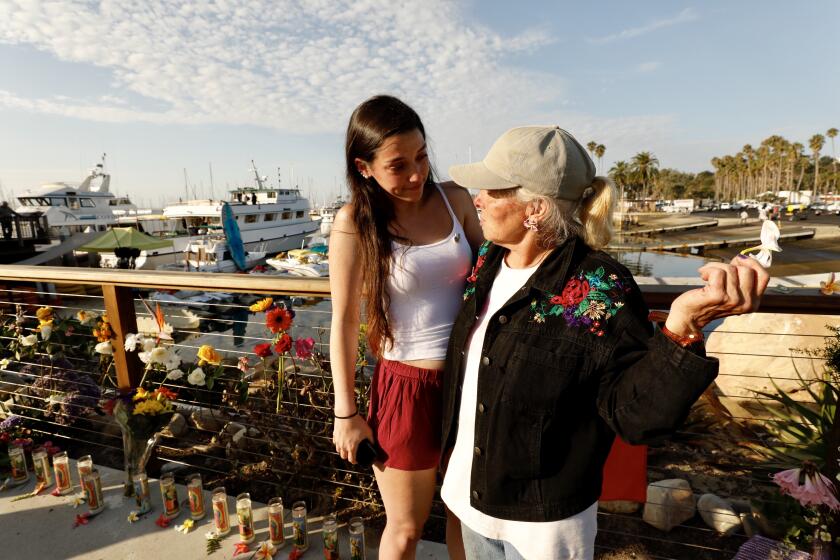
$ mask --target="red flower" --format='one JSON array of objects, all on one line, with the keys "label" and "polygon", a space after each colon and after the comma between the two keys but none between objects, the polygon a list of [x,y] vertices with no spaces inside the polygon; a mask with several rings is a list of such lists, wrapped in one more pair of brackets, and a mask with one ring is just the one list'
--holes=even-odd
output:
[{"label": "red flower", "polygon": [[563,301],[562,296],[554,296],[549,299],[551,304],[556,305],[562,305]]},{"label": "red flower", "polygon": [[478,258],[472,270],[471,275],[467,279],[468,282],[472,283],[476,282],[478,273],[481,267],[483,266],[487,256],[482,255],[478,257]]},{"label": "red flower", "polygon": [[176,400],[178,395],[175,392],[164,387],[159,387],[155,392],[161,395],[165,398],[172,401]]},{"label": "red flower", "polygon": [[290,551],[290,553],[288,557],[289,560],[298,560],[303,557],[303,553],[300,549],[294,548]]},{"label": "red flower", "polygon": [[311,357],[315,342],[313,338],[310,337],[305,339],[299,338],[295,341],[295,352],[298,358],[307,359]]},{"label": "red flower", "polygon": [[90,517],[90,513],[84,513],[82,514],[77,514],[75,520],[73,527],[75,528],[81,525],[88,525]]},{"label": "red flower", "polygon": [[166,528],[170,525],[170,520],[165,517],[164,514],[160,514],[160,515],[155,522],[156,526],[157,525],[161,528]]},{"label": "red flower", "polygon": [[292,347],[292,339],[289,335],[284,333],[278,340],[274,347],[274,351],[279,355],[283,354],[289,351]]},{"label": "red flower", "polygon": [[272,355],[271,347],[271,343],[261,343],[254,346],[254,352],[258,357],[262,358],[266,358]]},{"label": "red flower", "polygon": [[248,544],[243,542],[239,542],[234,546],[234,550],[233,554],[234,556],[244,554],[250,552],[250,548]]},{"label": "red flower", "polygon": [[566,285],[561,295],[561,303],[565,306],[576,306],[586,297],[590,290],[589,284],[587,280],[583,280],[572,278]]},{"label": "red flower", "polygon": [[290,312],[283,308],[273,308],[266,313],[266,326],[274,333],[288,330],[292,323],[292,316]]}]

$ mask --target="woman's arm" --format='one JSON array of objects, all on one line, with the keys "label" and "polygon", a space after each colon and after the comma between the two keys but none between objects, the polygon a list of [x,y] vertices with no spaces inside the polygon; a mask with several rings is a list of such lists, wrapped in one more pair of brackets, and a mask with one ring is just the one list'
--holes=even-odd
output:
[{"label": "woman's arm", "polygon": [[476,209],[471,196],[467,190],[452,181],[448,181],[441,184],[453,210],[458,217],[465,232],[468,241],[474,253],[478,250],[479,246],[484,242],[484,238]]},{"label": "woman's arm", "polygon": [[[330,357],[335,397],[334,414],[338,417],[350,416],[358,410],[355,395],[355,369],[359,331],[362,285],[362,274],[358,263],[359,257],[358,240],[352,220],[352,207],[346,204],[337,214],[331,231],[329,247],[330,285],[332,304],[332,313],[330,339]],[[371,431],[360,414],[348,418],[335,420],[333,440],[341,457],[355,463],[355,451],[358,444],[363,438],[373,440]]]}]

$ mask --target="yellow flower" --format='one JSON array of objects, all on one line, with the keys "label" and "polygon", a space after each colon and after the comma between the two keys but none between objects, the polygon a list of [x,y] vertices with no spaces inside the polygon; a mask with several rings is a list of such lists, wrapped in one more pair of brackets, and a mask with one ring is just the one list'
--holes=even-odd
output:
[{"label": "yellow flower", "polygon": [[40,322],[52,321],[53,317],[53,309],[48,306],[39,308],[36,312],[36,316]]},{"label": "yellow flower", "polygon": [[76,315],[77,320],[83,325],[87,326],[92,324],[98,317],[93,313],[88,312],[84,310],[80,310]]},{"label": "yellow flower", "polygon": [[134,511],[130,511],[130,512],[127,517],[128,522],[133,523],[139,520],[138,512]]},{"label": "yellow flower", "polygon": [[221,362],[222,358],[211,345],[202,345],[199,349],[197,355],[199,359],[199,367],[206,364],[219,365]]},{"label": "yellow flower", "polygon": [[176,531],[186,534],[192,529],[194,525],[194,521],[191,519],[186,519],[183,524],[175,527]]},{"label": "yellow flower", "polygon": [[133,400],[137,401],[138,400],[147,399],[151,397],[152,393],[148,391],[141,387],[137,388],[137,390],[135,396],[134,394]]},{"label": "yellow flower", "polygon": [[257,302],[251,305],[248,309],[252,312],[263,312],[267,310],[273,303],[273,299],[269,297]]},{"label": "yellow flower", "polygon": [[156,400],[145,400],[136,404],[134,408],[133,414],[138,415],[142,414],[157,415],[165,411],[164,405],[160,402]]},{"label": "yellow flower", "polygon": [[35,329],[33,330],[40,332],[41,329],[45,327],[52,328],[54,322],[52,318],[48,320],[43,320],[39,319],[39,326]]}]

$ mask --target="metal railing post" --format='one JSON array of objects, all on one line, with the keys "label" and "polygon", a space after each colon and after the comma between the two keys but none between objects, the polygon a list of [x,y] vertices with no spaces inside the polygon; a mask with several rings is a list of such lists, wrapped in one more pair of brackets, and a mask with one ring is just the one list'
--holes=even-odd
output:
[{"label": "metal railing post", "polygon": [[124,344],[126,333],[137,333],[136,315],[132,293],[132,288],[105,284],[101,286],[107,315],[115,337],[112,342],[114,363],[116,371],[118,387],[122,391],[129,391],[137,387],[141,379],[144,367],[136,352],[129,353],[125,351]]}]

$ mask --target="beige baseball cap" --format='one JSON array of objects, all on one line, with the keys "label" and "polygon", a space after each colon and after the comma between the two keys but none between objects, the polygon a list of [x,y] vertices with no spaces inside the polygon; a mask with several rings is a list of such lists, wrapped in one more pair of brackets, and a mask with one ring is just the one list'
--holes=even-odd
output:
[{"label": "beige baseball cap", "polygon": [[457,184],[470,189],[495,190],[523,187],[533,193],[566,200],[579,200],[584,190],[592,183],[596,173],[594,164],[584,148],[566,131],[556,126],[527,126],[509,129],[493,145],[482,162],[449,167],[450,176]]}]

